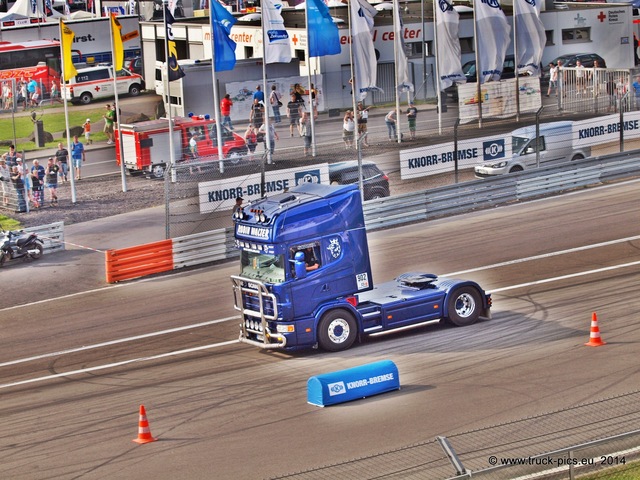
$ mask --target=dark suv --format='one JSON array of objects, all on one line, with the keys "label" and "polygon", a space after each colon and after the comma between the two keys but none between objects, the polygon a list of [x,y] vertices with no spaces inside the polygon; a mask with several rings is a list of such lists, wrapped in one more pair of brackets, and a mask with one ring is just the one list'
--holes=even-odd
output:
[{"label": "dark suv", "polygon": [[[364,200],[368,200],[390,196],[389,181],[387,176],[378,168],[376,164],[370,161],[363,161],[362,163]],[[358,183],[358,161],[346,161],[329,164],[329,175],[331,184],[338,184],[342,185]]]},{"label": "dark suv", "polygon": [[[506,55],[503,65],[501,79],[506,79],[515,78],[515,62],[514,55]],[[466,79],[467,83],[472,83],[477,82],[476,61],[472,60],[465,63],[462,67],[462,71]],[[446,95],[451,96],[454,101],[458,100],[457,84],[453,84],[445,89],[444,91]]]},{"label": "dark suv", "polygon": [[[578,53],[576,54],[567,54],[559,56],[552,61],[556,66],[560,59],[563,67],[575,67],[578,59],[581,63],[585,68],[594,68],[594,61],[598,61],[599,68],[606,68],[606,62],[600,55],[593,53]],[[543,78],[548,79],[550,67],[547,63],[543,70]]]}]

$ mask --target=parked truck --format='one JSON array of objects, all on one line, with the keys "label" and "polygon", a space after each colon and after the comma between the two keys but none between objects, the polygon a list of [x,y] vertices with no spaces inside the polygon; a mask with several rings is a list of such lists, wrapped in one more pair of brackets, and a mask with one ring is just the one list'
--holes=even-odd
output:
[{"label": "parked truck", "polygon": [[375,286],[372,277],[361,197],[356,185],[328,185],[305,183],[286,192],[261,199],[245,207],[238,207],[234,213],[236,247],[240,250],[240,274],[231,276],[235,309],[241,312],[240,341],[265,349],[290,349],[318,347],[328,351],[337,351],[349,348],[356,340],[368,336],[444,321],[460,326],[471,325],[481,317],[490,317],[491,297],[474,281],[440,278],[430,273],[415,272],[402,274],[393,281]]},{"label": "parked truck", "polygon": [[575,144],[573,140],[573,121],[559,121],[557,122],[544,123],[539,125],[539,136],[536,142],[536,126],[532,125],[515,130],[511,133],[512,155],[508,158],[493,160],[474,167],[476,177],[482,178],[521,171],[538,166],[542,167],[557,163],[579,160],[591,156],[591,148]]},{"label": "parked truck", "polygon": [[[132,174],[147,173],[156,178],[162,178],[167,165],[170,161],[169,126],[168,118],[160,119],[120,125],[122,136],[122,149],[125,161],[125,168]],[[186,118],[180,117],[174,118],[173,136],[174,158],[176,162],[212,160],[218,160],[217,123],[207,115],[193,115]],[[242,137],[223,126],[222,135],[223,146],[222,151],[225,163],[232,165],[239,163],[247,154],[247,147],[245,141]],[[194,158],[189,148],[189,140],[196,134],[197,154],[198,158]],[[119,136],[116,130],[116,162],[120,165],[120,157]]]}]

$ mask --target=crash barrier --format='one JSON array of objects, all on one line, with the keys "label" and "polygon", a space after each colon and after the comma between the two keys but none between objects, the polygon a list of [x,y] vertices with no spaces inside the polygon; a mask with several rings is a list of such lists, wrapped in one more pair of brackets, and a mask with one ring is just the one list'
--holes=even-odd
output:
[{"label": "crash barrier", "polygon": [[[557,193],[568,190],[625,178],[640,176],[640,162],[637,158],[638,150],[622,153],[584,159],[550,167],[545,167],[504,175],[367,201],[363,205],[366,227],[369,232],[400,225],[478,210]],[[152,260],[147,256],[138,260],[140,264],[137,269],[130,268],[126,275],[113,280],[107,270],[107,282],[125,280],[163,271],[208,263],[237,257],[240,253],[234,248],[233,227],[173,238],[171,245],[173,267],[169,268],[161,262],[163,270],[152,270],[147,273],[141,273]],[[107,268],[111,268],[107,261]]]},{"label": "crash barrier", "polygon": [[182,268],[230,258],[239,254],[233,247],[233,229],[229,228],[195,234],[123,249],[105,251],[106,281],[112,283]]},{"label": "crash barrier", "polygon": [[65,250],[64,235],[64,222],[56,222],[51,224],[33,227],[29,227],[24,229],[25,232],[36,233],[41,240],[43,240],[43,249],[45,254],[53,253],[53,252]]},{"label": "crash barrier", "polygon": [[394,390],[400,389],[398,368],[391,360],[384,360],[360,366],[310,377],[307,385],[308,403],[322,407],[350,401],[367,397]]}]

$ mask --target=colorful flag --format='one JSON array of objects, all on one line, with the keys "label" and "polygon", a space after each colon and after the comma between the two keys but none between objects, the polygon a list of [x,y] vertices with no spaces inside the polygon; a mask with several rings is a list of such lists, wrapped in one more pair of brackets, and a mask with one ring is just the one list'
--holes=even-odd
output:
[{"label": "colorful flag", "polygon": [[399,12],[400,8],[398,0],[394,0],[394,46],[396,53],[395,57],[396,61],[397,77],[398,83],[397,87],[400,92],[404,92],[408,91],[413,92],[414,88],[412,82],[410,82],[409,76],[408,63],[405,50],[405,46],[403,34],[403,23]]},{"label": "colorful flag", "polygon": [[353,63],[356,98],[363,101],[368,92],[374,90],[381,90],[376,86],[377,78],[377,60],[372,36],[374,23],[373,18],[376,14],[377,10],[365,0],[350,0],[350,24],[351,46],[353,54]]},{"label": "colorful flag", "polygon": [[178,80],[186,75],[178,63],[177,49],[172,31],[172,26],[175,20],[167,5],[165,5],[165,31],[168,55],[167,63],[168,69],[168,81]]},{"label": "colorful flag", "polygon": [[466,78],[462,71],[461,60],[461,50],[459,38],[459,14],[447,0],[434,0],[435,21],[436,59],[437,57],[440,88],[441,92],[454,83],[466,83]]},{"label": "colorful flag", "polygon": [[122,39],[121,32],[122,27],[120,23],[117,19],[115,14],[111,12],[111,30],[113,38],[112,40],[113,44],[113,52],[112,57],[115,71],[119,71],[123,68],[124,60],[124,52],[123,43]]},{"label": "colorful flag", "polygon": [[264,30],[264,37],[265,41],[264,48],[264,57],[266,64],[275,63],[289,63],[292,58],[290,39],[285,27],[281,12],[283,5],[277,0],[262,0],[262,27]]},{"label": "colorful flag", "polygon": [[540,71],[542,57],[546,41],[546,35],[544,27],[540,18],[541,0],[513,0],[513,7],[516,39],[517,63],[517,71],[519,74],[526,73],[533,76],[540,76],[541,70]]},{"label": "colorful flag", "polygon": [[511,29],[501,8],[498,0],[474,0],[474,13],[476,25],[476,49],[480,63],[477,69],[480,83],[500,80],[507,48],[509,46]]},{"label": "colorful flag", "polygon": [[234,69],[236,61],[236,57],[235,53],[236,43],[230,38],[231,28],[237,22],[236,18],[221,5],[218,0],[211,0],[210,16],[212,25],[213,51],[215,71],[225,71]]},{"label": "colorful flag", "polygon": [[64,81],[68,81],[77,75],[77,71],[72,60],[72,46],[75,35],[74,32],[61,21],[60,20],[61,40],[62,57],[63,67],[63,74]]},{"label": "colorful flag", "polygon": [[309,57],[318,57],[339,54],[341,50],[338,26],[334,23],[327,6],[322,0],[306,0],[306,13],[309,36],[308,43],[309,53]]}]

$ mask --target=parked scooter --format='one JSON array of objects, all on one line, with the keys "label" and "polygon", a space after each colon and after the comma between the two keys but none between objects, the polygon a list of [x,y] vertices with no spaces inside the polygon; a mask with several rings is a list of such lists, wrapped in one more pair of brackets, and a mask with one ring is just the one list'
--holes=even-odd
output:
[{"label": "parked scooter", "polygon": [[7,231],[0,229],[0,268],[4,265],[5,261],[21,258],[25,261],[29,259],[39,259],[43,253],[43,241],[37,237],[35,233],[26,233],[22,231]]}]

